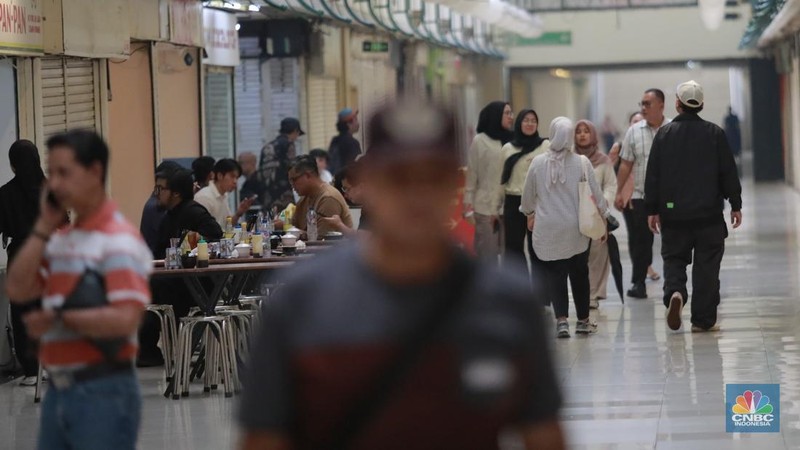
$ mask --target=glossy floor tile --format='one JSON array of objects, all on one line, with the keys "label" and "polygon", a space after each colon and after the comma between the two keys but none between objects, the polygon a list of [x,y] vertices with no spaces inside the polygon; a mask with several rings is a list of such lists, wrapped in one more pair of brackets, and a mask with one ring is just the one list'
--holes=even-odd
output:
[{"label": "glossy floor tile", "polygon": [[[705,334],[668,331],[660,298],[661,282],[649,283],[650,300],[627,299],[624,307],[613,292],[594,315],[599,331],[590,337],[553,341],[557,370],[565,398],[562,416],[571,449],[688,449],[709,450],[740,449],[800,449],[800,195],[782,185],[746,186],[743,228],[731,234],[722,271],[722,303],[720,309],[721,332]],[[164,388],[159,370],[140,371],[145,399],[140,449],[231,449],[239,436],[233,421],[235,400],[225,399],[220,392],[204,396],[196,385],[191,398],[180,401],[167,400],[160,395]],[[725,383],[781,383],[781,434],[730,434],[725,432]],[[0,449],[34,449],[39,407],[32,402],[32,390],[9,384],[0,386]],[[504,446],[513,450],[521,447],[510,438]],[[617,236],[626,254],[624,229]],[[655,256],[655,267],[661,272],[660,257]],[[690,318],[688,307],[683,320]],[[625,260],[626,274],[631,269]]]}]

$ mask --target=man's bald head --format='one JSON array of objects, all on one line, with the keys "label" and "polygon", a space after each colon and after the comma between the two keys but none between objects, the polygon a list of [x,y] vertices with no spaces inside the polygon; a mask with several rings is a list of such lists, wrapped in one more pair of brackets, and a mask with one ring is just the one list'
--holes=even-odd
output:
[{"label": "man's bald head", "polygon": [[254,153],[246,152],[238,155],[238,161],[242,169],[242,176],[248,177],[256,171],[257,167],[257,159]]}]

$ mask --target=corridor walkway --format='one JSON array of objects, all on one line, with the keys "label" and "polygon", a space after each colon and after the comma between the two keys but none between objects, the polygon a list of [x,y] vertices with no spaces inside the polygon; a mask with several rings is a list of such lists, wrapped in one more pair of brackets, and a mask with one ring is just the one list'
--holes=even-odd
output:
[{"label": "corridor walkway", "polygon": [[[782,185],[750,186],[745,187],[744,225],[729,237],[721,274],[722,300],[720,311],[721,333],[693,334],[685,330],[675,333],[667,329],[661,299],[661,282],[649,283],[650,300],[627,299],[624,308],[615,294],[604,301],[596,315],[600,331],[587,339],[559,340],[555,345],[566,404],[562,414],[573,449],[633,448],[638,449],[800,449],[800,295],[800,195]],[[781,434],[730,434],[725,432],[725,383],[781,383]],[[659,272],[661,263],[659,255],[654,261]],[[684,314],[684,323],[689,319],[688,304]]]},{"label": "corridor walkway", "polygon": [[[660,299],[660,282],[649,284],[651,300],[628,300],[624,308],[614,294],[594,313],[599,325],[599,333],[587,338],[574,338],[553,342],[566,400],[562,417],[573,449],[692,449],[713,450],[736,449],[800,449],[800,236],[800,195],[782,185],[749,186],[745,189],[745,225],[730,236],[722,273],[721,332],[706,334],[667,331]],[[231,449],[237,437],[231,421],[235,403],[218,393],[205,398],[194,385],[193,396],[178,402],[161,397],[164,388],[159,369],[141,371],[145,400],[140,449]],[[725,433],[725,383],[781,383],[781,434],[740,434]],[[0,386],[0,449],[32,449],[35,445],[39,406],[32,404],[33,390],[10,383]],[[660,257],[655,260],[660,272]]]}]

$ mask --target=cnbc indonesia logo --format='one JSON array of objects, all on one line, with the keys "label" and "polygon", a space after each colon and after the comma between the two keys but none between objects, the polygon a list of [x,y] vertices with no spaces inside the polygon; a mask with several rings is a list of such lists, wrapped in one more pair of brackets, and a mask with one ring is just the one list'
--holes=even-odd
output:
[{"label": "cnbc indonesia logo", "polygon": [[[778,385],[765,385],[760,389],[747,389],[743,391],[732,387],[742,385],[728,385],[728,406],[729,405],[727,427],[727,432],[779,432],[779,412],[776,407],[779,400],[779,391]],[[765,390],[769,390],[775,396],[772,400]],[[737,391],[741,395],[736,395]]]}]

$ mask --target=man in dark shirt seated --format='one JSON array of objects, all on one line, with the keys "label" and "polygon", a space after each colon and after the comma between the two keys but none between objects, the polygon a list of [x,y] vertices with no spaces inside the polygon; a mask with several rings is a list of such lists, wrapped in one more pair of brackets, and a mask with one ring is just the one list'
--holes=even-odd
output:
[{"label": "man in dark shirt seated", "polygon": [[[159,206],[158,197],[153,191],[145,204],[143,208],[140,224],[140,231],[151,252],[155,253],[158,245],[158,232],[167,210],[163,207]],[[164,176],[182,167],[174,161],[163,161],[156,169],[156,174],[162,173]]]},{"label": "man in dark shirt seated", "polygon": [[157,197],[159,206],[168,210],[158,231],[157,247],[153,252],[156,259],[163,259],[170,244],[170,239],[180,237],[184,230],[197,232],[208,241],[217,241],[224,235],[221,227],[205,207],[194,201],[192,172],[185,169],[179,169],[170,173],[160,173],[156,175],[155,193]]},{"label": "man in dark shirt seated", "polygon": [[[168,210],[159,229],[156,247],[153,252],[155,258],[163,259],[170,244],[170,239],[180,237],[184,230],[199,232],[207,241],[218,241],[223,235],[221,227],[205,208],[193,200],[193,179],[191,171],[184,169],[179,169],[169,172],[159,172],[156,176],[156,185],[154,191],[159,207]],[[179,278],[170,280],[150,280],[154,304],[169,304],[173,306],[177,318],[185,317],[194,303],[186,285]],[[139,334],[140,346],[138,363],[139,367],[157,366],[163,364],[163,357],[157,346],[159,334],[159,323],[153,314],[147,314]]]}]

